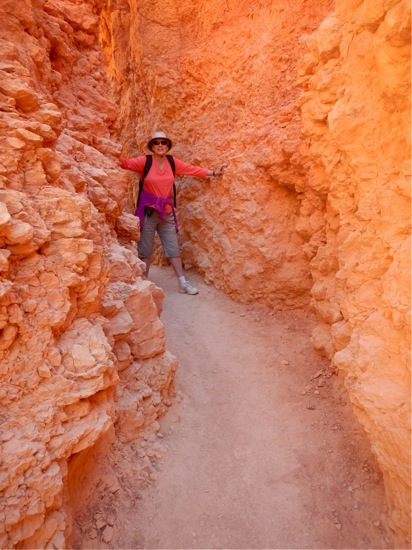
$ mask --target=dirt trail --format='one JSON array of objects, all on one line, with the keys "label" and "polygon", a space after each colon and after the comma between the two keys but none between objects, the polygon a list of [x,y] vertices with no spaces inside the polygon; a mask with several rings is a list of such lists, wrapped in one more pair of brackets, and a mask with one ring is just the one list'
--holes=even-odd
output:
[{"label": "dirt trail", "polygon": [[272,549],[395,548],[383,525],[385,503],[382,481],[363,431],[354,418],[340,379],[328,371],[328,363],[314,353],[309,339],[314,320],[311,316],[296,312],[276,313],[265,307],[237,304],[213,287],[207,287],[195,273],[190,279],[201,289],[198,296],[181,295],[176,290],[176,281],[169,267],[151,269],[150,278],[166,292],[162,320],[166,326],[167,348],[180,359],[176,385],[181,398],[162,420],[154,452],[140,451],[139,457],[150,457],[155,471],[144,483],[138,482],[131,466],[134,456],[117,457],[116,466],[123,488],[114,495],[102,495],[89,514],[111,514],[116,519],[106,543],[83,523],[81,548],[212,549]]}]

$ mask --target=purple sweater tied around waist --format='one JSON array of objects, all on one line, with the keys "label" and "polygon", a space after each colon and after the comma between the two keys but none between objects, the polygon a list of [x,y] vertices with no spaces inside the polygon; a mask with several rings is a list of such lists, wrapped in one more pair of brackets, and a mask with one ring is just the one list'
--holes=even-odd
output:
[{"label": "purple sweater tied around waist", "polygon": [[138,218],[139,216],[140,226],[143,230],[144,218],[145,217],[144,210],[145,206],[150,206],[156,210],[158,215],[160,219],[164,220],[167,214],[166,211],[166,205],[170,205],[172,208],[174,219],[176,231],[177,233],[179,230],[178,223],[175,210],[172,196],[168,197],[158,197],[148,192],[143,189],[140,196],[138,207],[136,209],[135,214]]}]

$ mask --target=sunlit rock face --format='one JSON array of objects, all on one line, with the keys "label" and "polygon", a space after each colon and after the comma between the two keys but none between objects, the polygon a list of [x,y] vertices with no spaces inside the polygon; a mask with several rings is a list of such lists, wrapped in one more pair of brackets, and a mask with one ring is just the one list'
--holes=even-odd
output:
[{"label": "sunlit rock face", "polygon": [[411,452],[410,429],[410,75],[410,7],[408,2],[394,0],[390,2],[336,2],[336,9],[306,41],[307,49],[298,70],[305,92],[300,101],[309,168],[309,176],[305,193],[310,203],[315,199],[321,207],[312,206],[311,215],[300,222],[308,237],[307,249],[314,283],[312,290],[313,304],[322,323],[314,333],[313,344],[332,360],[332,364],[343,371],[355,410],[365,427],[383,472],[391,511],[391,524],[410,538],[410,464]]},{"label": "sunlit rock face", "polygon": [[[15,1],[1,1],[2,22],[0,33],[0,263],[0,406],[1,410],[0,455],[0,547],[63,548],[69,539],[72,522],[68,483],[75,492],[83,454],[103,440],[113,438],[115,422],[117,435],[136,436],[164,411],[168,395],[173,392],[173,375],[177,361],[165,351],[164,328],[159,318],[164,293],[142,277],[142,266],[130,241],[140,238],[136,218],[123,211],[127,189],[125,174],[118,170],[117,109],[111,99],[98,40],[98,6],[93,2]],[[139,388],[135,388],[134,372],[139,372]],[[124,400],[130,392],[134,399]]]},{"label": "sunlit rock face", "polygon": [[119,105],[125,151],[131,155],[144,152],[148,134],[155,129],[164,129],[175,142],[174,154],[188,161],[215,169],[222,161],[229,164],[225,177],[207,182],[188,178],[181,182],[179,195],[182,253],[186,265],[193,265],[212,283],[240,301],[259,301],[277,308],[303,307],[310,302],[321,321],[313,336],[314,345],[345,377],[354,408],[364,425],[384,473],[391,511],[391,526],[408,538],[410,513],[409,348],[410,259],[409,254],[409,129],[410,9],[405,1],[342,0],[335,2],[300,1],[286,4],[247,2],[172,2],[112,2],[109,10],[103,10],[101,39],[114,95]]}]

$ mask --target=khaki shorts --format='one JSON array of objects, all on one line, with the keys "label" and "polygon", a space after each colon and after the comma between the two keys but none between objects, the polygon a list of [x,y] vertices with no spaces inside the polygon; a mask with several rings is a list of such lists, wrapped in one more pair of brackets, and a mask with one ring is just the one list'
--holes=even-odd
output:
[{"label": "khaki shorts", "polygon": [[153,251],[155,232],[157,231],[161,241],[165,257],[168,258],[175,257],[179,257],[180,255],[176,230],[173,213],[168,214],[164,220],[159,218],[157,212],[153,212],[152,216],[145,216],[144,221],[143,228],[141,231],[140,240],[138,244],[138,254],[140,258],[151,258]]}]

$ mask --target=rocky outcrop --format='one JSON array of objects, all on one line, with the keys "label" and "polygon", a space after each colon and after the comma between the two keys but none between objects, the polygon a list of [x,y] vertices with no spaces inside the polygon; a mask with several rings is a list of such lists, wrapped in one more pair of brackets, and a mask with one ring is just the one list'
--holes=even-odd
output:
[{"label": "rocky outcrop", "polygon": [[303,58],[299,71],[305,92],[300,100],[310,175],[306,189],[308,212],[300,227],[308,237],[306,248],[315,284],[312,289],[313,304],[321,322],[313,337],[314,346],[332,360],[332,365],[345,372],[345,380],[355,411],[365,427],[384,475],[391,512],[391,526],[410,538],[410,448],[410,250],[410,7],[407,2],[395,0],[391,2],[337,2],[336,9],[306,41],[308,51]]},{"label": "rocky outcrop", "polygon": [[123,212],[127,190],[127,176],[118,169],[117,110],[111,100],[98,41],[98,3],[48,1],[15,3],[3,0],[0,39],[0,106],[1,112],[0,189],[0,301],[1,313],[0,352],[1,362],[0,543],[3,548],[66,547],[72,524],[70,494],[82,494],[79,473],[89,452],[116,431],[118,437],[137,437],[165,410],[172,392],[176,360],[165,350],[164,329],[159,319],[164,293],[142,277],[142,267],[130,242],[140,237],[136,218]]}]

